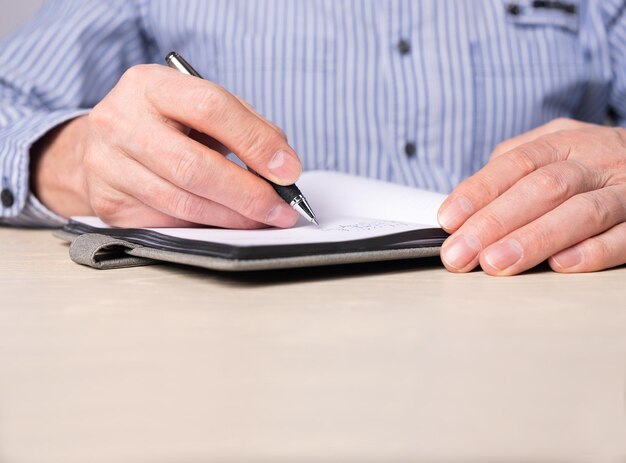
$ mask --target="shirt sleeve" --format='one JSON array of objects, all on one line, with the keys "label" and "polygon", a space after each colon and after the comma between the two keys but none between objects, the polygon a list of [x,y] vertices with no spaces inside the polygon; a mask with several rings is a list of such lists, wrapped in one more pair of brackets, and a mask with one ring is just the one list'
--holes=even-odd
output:
[{"label": "shirt sleeve", "polygon": [[607,30],[611,62],[613,77],[609,102],[610,108],[617,118],[617,122],[621,127],[626,127],[626,0],[606,0],[603,4],[607,13]]},{"label": "shirt sleeve", "polygon": [[85,114],[107,94],[128,67],[148,61],[150,43],[142,28],[138,6],[131,0],[53,0],[47,2],[39,12],[17,32],[0,44],[0,150],[0,224],[27,226],[57,226],[63,223],[63,219],[45,208],[29,190],[29,150],[35,142],[54,127],[77,116]]}]

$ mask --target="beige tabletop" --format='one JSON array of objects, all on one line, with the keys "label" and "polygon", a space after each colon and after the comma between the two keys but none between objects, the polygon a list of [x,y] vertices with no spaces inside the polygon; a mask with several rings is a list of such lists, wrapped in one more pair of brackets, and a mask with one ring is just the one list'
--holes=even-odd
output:
[{"label": "beige tabletop", "polygon": [[538,461],[626,462],[626,268],[585,275],[557,275],[544,268],[513,278],[492,278],[478,271],[465,275],[448,274],[436,259],[408,262],[231,275],[169,265],[102,271],[79,266],[69,260],[67,247],[46,231],[0,229],[0,461],[4,463],[267,462]]}]

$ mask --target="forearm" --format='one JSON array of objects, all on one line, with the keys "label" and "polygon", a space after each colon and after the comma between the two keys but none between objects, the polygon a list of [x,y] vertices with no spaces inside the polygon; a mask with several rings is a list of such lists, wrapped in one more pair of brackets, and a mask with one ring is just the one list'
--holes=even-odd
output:
[{"label": "forearm", "polygon": [[57,111],[41,110],[24,106],[14,106],[4,105],[0,99],[0,119],[4,123],[0,128],[0,175],[2,194],[2,200],[0,204],[0,224],[23,226],[58,226],[62,224],[62,218],[42,205],[31,191],[29,170],[31,166],[30,158],[35,144],[57,127],[84,114],[85,110],[61,110]]},{"label": "forearm", "polygon": [[[54,211],[65,216],[75,212],[89,212],[84,203],[80,207],[76,201],[80,183],[79,174],[71,166],[77,146],[70,141],[76,134],[71,123],[58,130],[56,128],[85,114],[109,92],[127,67],[146,61],[145,34],[140,28],[139,13],[135,3],[124,0],[101,1],[97,0],[49,0],[35,16],[7,41],[0,44],[0,114],[0,187],[4,192],[4,201],[0,201],[0,224],[39,226],[59,226],[62,222],[61,218],[39,203],[37,195]],[[101,57],[110,50],[117,51],[104,61]]]}]

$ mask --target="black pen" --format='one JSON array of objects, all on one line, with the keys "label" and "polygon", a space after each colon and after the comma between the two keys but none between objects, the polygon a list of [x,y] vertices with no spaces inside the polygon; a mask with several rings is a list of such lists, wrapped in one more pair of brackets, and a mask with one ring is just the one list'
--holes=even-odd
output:
[{"label": "black pen", "polygon": [[[289,204],[306,219],[314,224],[319,225],[311,208],[307,201],[299,189],[295,184],[284,186],[276,184],[262,177],[260,177],[269,183],[283,200]],[[199,78],[203,78],[181,55],[176,52],[170,52],[165,59],[168,66],[177,70],[187,75],[194,76]]]}]

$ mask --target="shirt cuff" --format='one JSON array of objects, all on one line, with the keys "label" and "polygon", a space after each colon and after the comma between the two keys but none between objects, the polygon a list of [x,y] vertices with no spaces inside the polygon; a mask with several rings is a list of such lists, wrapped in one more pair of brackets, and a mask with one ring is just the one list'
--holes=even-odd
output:
[{"label": "shirt cuff", "polygon": [[0,223],[13,226],[38,228],[43,227],[58,228],[63,226],[68,222],[65,218],[58,215],[48,209],[33,195],[29,193],[25,206],[17,216],[4,219],[0,219]]},{"label": "shirt cuff", "polygon": [[31,192],[29,186],[29,172],[30,150],[34,143],[55,127],[77,117],[87,114],[90,109],[80,109],[49,112],[35,112],[25,115],[3,130],[0,135],[0,224],[35,227],[56,227],[61,226],[65,223],[65,219],[46,208]]}]

